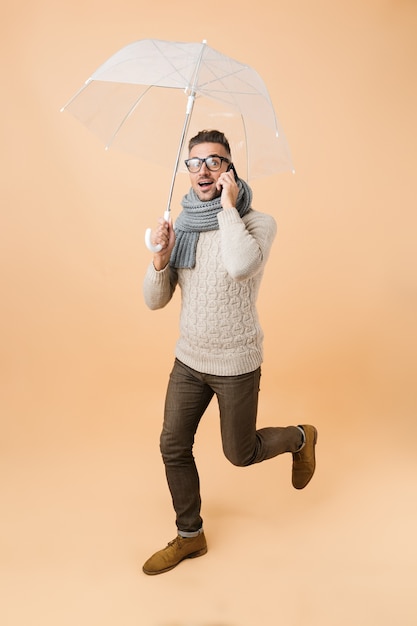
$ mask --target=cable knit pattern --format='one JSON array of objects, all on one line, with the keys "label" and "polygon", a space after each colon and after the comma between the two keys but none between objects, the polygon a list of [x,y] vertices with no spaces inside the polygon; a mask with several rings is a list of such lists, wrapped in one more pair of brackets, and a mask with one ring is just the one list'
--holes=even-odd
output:
[{"label": "cable knit pattern", "polygon": [[180,333],[175,352],[176,357],[191,368],[203,373],[227,376],[238,375],[252,371],[259,367],[263,358],[263,333],[259,323],[256,307],[256,302],[265,264],[276,232],[276,222],[271,216],[251,210],[242,219],[234,208],[218,213],[219,229],[201,233],[197,247],[195,268],[191,269],[174,269],[167,266],[164,270],[157,272],[152,263],[148,268],[143,285],[145,301],[150,309],[163,308],[170,300],[178,284],[181,288],[182,302],[180,321]]}]

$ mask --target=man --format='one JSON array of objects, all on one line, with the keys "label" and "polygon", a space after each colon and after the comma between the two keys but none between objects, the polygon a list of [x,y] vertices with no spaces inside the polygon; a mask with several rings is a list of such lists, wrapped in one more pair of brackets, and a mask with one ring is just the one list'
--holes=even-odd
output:
[{"label": "man", "polygon": [[237,466],[248,466],[290,451],[293,455],[292,482],[296,489],[303,489],[312,478],[315,468],[316,429],[311,425],[264,428],[256,430],[256,423],[263,335],[257,316],[256,301],[264,269],[276,231],[276,223],[271,216],[255,211],[251,208],[252,192],[247,183],[235,176],[229,144],[223,133],[216,131],[202,131],[189,141],[189,157],[186,161],[192,187],[182,201],[182,210],[174,226],[161,218],[153,236],[153,243],[162,245],[162,249],[155,254],[144,279],[144,297],[149,309],[162,308],[170,301],[178,284],[181,290],[180,336],[176,346],[174,363],[167,390],[160,446],[176,516],[177,537],[145,562],[142,570],[150,576],[171,570],[183,560],[200,556],[208,552],[203,528],[198,474],[192,450],[198,423],[215,394],[219,405],[223,451],[229,461]]}]

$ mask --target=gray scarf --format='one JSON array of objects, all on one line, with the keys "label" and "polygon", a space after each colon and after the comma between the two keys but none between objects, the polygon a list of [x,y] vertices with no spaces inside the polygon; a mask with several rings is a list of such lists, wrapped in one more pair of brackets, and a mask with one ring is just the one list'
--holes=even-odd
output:
[{"label": "gray scarf", "polygon": [[[191,188],[187,195],[184,196],[181,204],[183,208],[175,223],[176,242],[170,258],[170,266],[176,268],[192,268],[195,266],[196,254],[196,249],[200,232],[215,230],[219,228],[217,214],[222,210],[220,196],[211,201],[205,202],[200,201],[195,191]],[[252,191],[248,184],[239,178],[238,183],[239,191],[236,206],[241,218],[251,209],[252,195]]]}]

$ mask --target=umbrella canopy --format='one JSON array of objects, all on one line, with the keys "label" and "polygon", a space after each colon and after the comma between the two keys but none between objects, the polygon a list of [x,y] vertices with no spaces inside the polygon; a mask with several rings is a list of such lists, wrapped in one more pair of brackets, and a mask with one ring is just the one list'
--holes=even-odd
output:
[{"label": "umbrella canopy", "polygon": [[174,177],[178,171],[186,171],[183,162],[188,138],[203,129],[217,129],[224,132],[231,145],[232,157],[240,176],[250,179],[293,169],[290,153],[284,134],[279,124],[265,84],[255,70],[209,47],[206,43],[186,43],[144,39],[128,45],[117,52],[98,68],[64,107],[103,140],[107,148],[114,146],[161,165],[174,166]]}]

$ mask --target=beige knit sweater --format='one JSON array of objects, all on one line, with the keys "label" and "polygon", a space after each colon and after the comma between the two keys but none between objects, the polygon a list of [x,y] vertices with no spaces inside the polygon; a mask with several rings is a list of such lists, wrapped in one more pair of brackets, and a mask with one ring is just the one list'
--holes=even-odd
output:
[{"label": "beige knit sweater", "polygon": [[200,233],[196,256],[196,266],[192,269],[173,269],[168,266],[160,271],[156,271],[152,263],[148,267],[144,280],[143,291],[146,304],[152,310],[164,307],[171,299],[178,283],[181,289],[182,299],[180,322],[180,335],[176,345],[175,356],[184,363],[199,372],[224,376],[233,376],[253,371],[259,367],[263,358],[263,333],[259,323],[256,307],[256,303],[263,272],[277,228],[275,220],[271,216],[252,210],[241,218],[235,208],[218,213],[219,230]]}]

